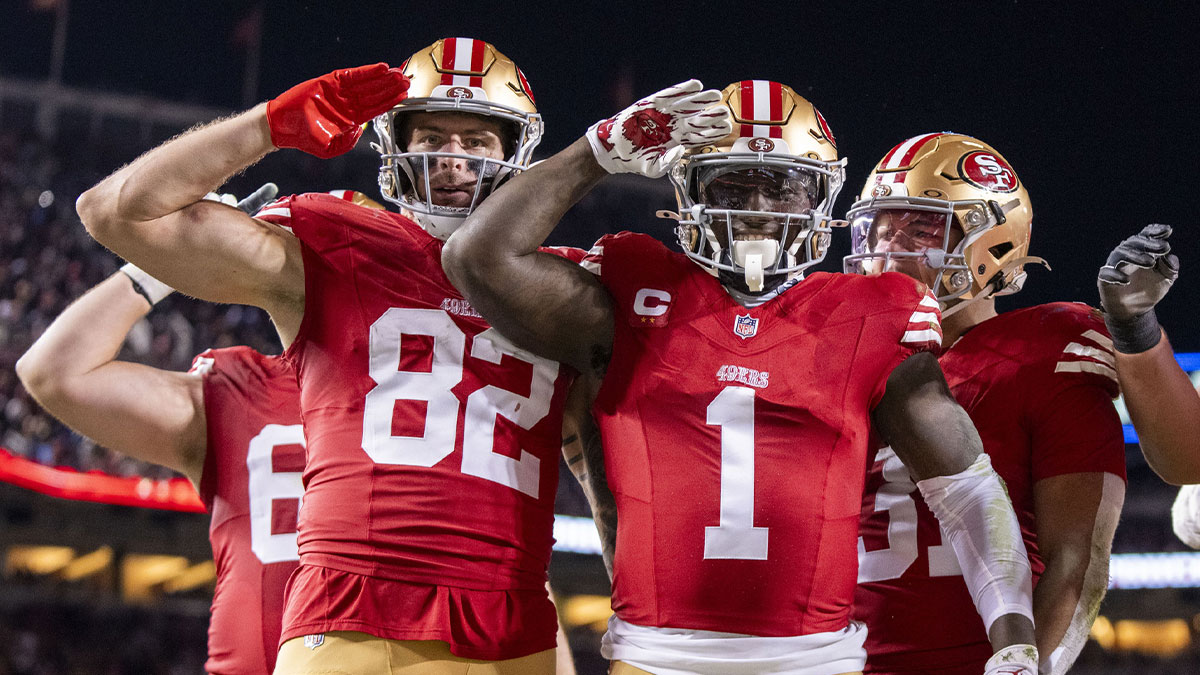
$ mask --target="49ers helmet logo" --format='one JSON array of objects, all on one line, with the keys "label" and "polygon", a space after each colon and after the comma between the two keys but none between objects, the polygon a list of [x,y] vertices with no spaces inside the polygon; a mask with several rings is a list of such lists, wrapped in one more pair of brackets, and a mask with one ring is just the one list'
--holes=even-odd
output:
[{"label": "49ers helmet logo", "polygon": [[473,93],[467,87],[455,86],[446,91],[446,95],[451,98],[462,99],[473,99]]},{"label": "49ers helmet logo", "polygon": [[984,151],[973,151],[962,156],[959,161],[959,174],[962,179],[975,186],[990,191],[1007,193],[1015,191],[1018,186],[1018,180],[1014,171],[1005,161],[993,153]]},{"label": "49ers helmet logo", "polygon": [[768,138],[756,137],[748,142],[747,147],[750,150],[754,152],[771,152],[775,147],[775,143]]}]

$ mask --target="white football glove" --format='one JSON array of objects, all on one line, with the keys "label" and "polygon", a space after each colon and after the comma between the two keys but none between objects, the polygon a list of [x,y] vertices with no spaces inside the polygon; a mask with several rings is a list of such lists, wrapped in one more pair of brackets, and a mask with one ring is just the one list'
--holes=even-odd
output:
[{"label": "white football glove", "polygon": [[1175,534],[1183,542],[1194,549],[1200,549],[1200,485],[1184,485],[1180,490],[1177,497],[1172,506],[1172,526]]},{"label": "white football glove", "polygon": [[720,91],[704,90],[701,81],[693,79],[665,89],[641,100],[611,118],[599,121],[588,129],[586,134],[597,162],[609,173],[635,173],[652,178],[662,177],[686,149],[709,144],[732,133],[732,124],[728,107],[712,105],[720,101]]},{"label": "white football glove", "polygon": [[1005,648],[995,653],[985,664],[984,675],[1037,675],[1039,659],[1037,648],[1033,645],[1023,644],[1017,644]]}]

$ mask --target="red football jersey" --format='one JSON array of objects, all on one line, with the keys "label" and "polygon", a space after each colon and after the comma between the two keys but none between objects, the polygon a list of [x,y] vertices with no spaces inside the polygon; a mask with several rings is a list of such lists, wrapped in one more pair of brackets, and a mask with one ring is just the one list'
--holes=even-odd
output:
[{"label": "red football jersey", "polygon": [[856,568],[855,545],[868,446],[869,412],[883,395],[890,371],[915,351],[935,349],[941,338],[936,301],[914,281],[896,273],[873,278],[817,272],[759,308],[743,308],[701,267],[645,235],[625,233],[603,237],[583,262],[613,294],[615,314],[614,352],[593,410],[603,437],[607,477],[618,507],[613,608],[620,618],[632,624],[772,636],[793,636],[843,629],[850,619]]},{"label": "red football jersey", "polygon": [[[1000,314],[971,329],[945,352],[940,360],[953,394],[970,415],[998,474],[1004,479],[1020,524],[1036,583],[1044,567],[1037,548],[1033,508],[1033,484],[1044,478],[1071,473],[1106,472],[1125,477],[1123,432],[1112,400],[1118,393],[1110,341],[1102,319],[1090,307],[1077,303],[1053,303]],[[854,617],[868,624],[868,672],[905,672],[960,667],[979,673],[992,651],[950,545],[943,541],[937,520],[924,503],[908,471],[887,447],[875,455],[862,505],[859,578]]]},{"label": "red football jersey", "polygon": [[237,675],[272,673],[276,659],[287,580],[298,564],[297,521],[305,456],[299,404],[299,391],[293,370],[278,357],[267,357],[245,346],[206,351],[196,357],[191,371],[202,376],[206,417],[207,449],[199,493],[211,516],[210,536],[217,573],[209,631],[209,655],[205,672]]},{"label": "red football jersey", "polygon": [[[443,243],[400,214],[361,207],[328,194],[305,194],[271,203],[258,217],[290,228],[302,243],[306,286],[305,312],[299,334],[284,355],[298,371],[307,440],[305,507],[300,516],[301,571],[289,589],[283,639],[334,630],[356,630],[391,639],[439,639],[449,643],[454,653],[471,658],[510,658],[554,647],[556,618],[545,588],[551,545],[563,406],[572,375],[558,363],[521,351],[490,327],[443,275],[440,259]],[[413,583],[491,593],[490,599],[438,596],[437,608],[390,604],[389,598],[400,592],[413,596]],[[454,603],[458,609],[444,611],[443,603]],[[463,630],[483,628],[467,637]]]}]

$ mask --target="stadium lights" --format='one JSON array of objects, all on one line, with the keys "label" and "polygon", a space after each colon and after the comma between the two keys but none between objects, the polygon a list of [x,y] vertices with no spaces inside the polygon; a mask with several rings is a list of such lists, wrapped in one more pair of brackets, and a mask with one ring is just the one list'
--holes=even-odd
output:
[{"label": "stadium lights", "polygon": [[62,569],[60,575],[65,581],[75,581],[98,573],[106,569],[112,564],[114,557],[113,549],[108,546],[103,546],[90,553],[77,557]]},{"label": "stadium lights", "polygon": [[70,547],[62,546],[13,546],[8,549],[6,557],[5,573],[10,576],[16,573],[25,573],[42,576],[55,573],[66,567],[75,557],[75,550]]},{"label": "stadium lights", "polygon": [[1090,637],[1107,651],[1135,652],[1143,654],[1164,657],[1172,657],[1186,650],[1192,644],[1191,633],[1187,620],[1181,618],[1158,620],[1125,619],[1114,622],[1102,615],[1097,617],[1091,628]]}]

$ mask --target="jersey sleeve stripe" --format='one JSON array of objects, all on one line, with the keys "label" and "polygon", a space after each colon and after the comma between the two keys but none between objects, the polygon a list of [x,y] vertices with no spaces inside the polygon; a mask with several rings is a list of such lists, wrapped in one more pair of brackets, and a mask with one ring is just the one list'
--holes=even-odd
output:
[{"label": "jersey sleeve stripe", "polygon": [[940,331],[930,328],[922,330],[907,330],[903,335],[900,343],[911,346],[922,346],[930,344],[940,346],[942,335]]},{"label": "jersey sleeve stripe", "polygon": [[273,209],[269,207],[257,212],[253,217],[277,216],[278,217],[292,217],[292,209],[285,207],[277,207]]},{"label": "jersey sleeve stripe", "polygon": [[594,245],[587,253],[579,264],[586,270],[597,276],[601,276],[604,248],[602,245]]},{"label": "jersey sleeve stripe", "polygon": [[1089,373],[1104,376],[1116,382],[1117,381],[1116,372],[1105,364],[1098,363],[1093,361],[1066,361],[1060,362],[1056,365],[1055,372],[1082,373]]},{"label": "jersey sleeve stripe", "polygon": [[1113,344],[1111,338],[1108,337],[1095,330],[1089,329],[1081,335],[1081,338],[1094,342],[1098,345],[1105,351],[1111,353],[1113,352]]},{"label": "jersey sleeve stripe", "polygon": [[922,312],[918,311],[913,313],[909,320],[909,323],[934,323],[940,325],[940,315],[936,312]]},{"label": "jersey sleeve stripe", "polygon": [[[1094,347],[1072,342],[1064,349],[1064,354],[1084,357],[1104,364],[1115,370],[1115,357],[1108,351]],[[1069,361],[1074,359],[1064,359],[1064,361]]]}]

